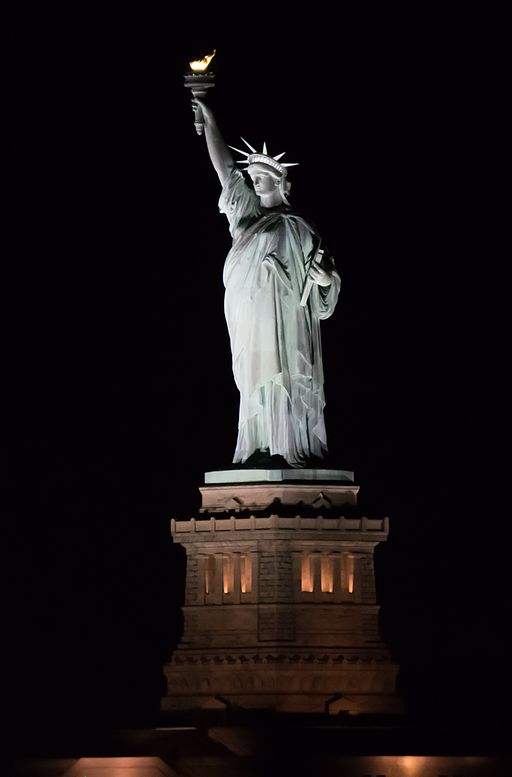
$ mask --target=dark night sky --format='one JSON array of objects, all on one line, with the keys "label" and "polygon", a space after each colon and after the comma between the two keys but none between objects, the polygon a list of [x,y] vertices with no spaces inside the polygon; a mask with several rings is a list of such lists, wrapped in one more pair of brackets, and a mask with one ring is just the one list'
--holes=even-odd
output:
[{"label": "dark night sky", "polygon": [[391,541],[377,552],[384,632],[403,668],[402,682],[412,714],[489,719],[508,717],[505,698],[511,687],[506,660],[510,647],[502,620],[505,550],[488,531],[497,518],[487,500],[485,418],[487,367],[480,314],[488,298],[469,267],[485,268],[484,180],[498,132],[495,77],[496,54],[482,3],[440,4],[343,4],[341,13],[253,9],[214,20],[194,11],[176,18],[164,3],[108,11],[58,10],[27,3],[14,20],[16,74],[21,74],[17,175],[21,220],[15,260],[9,344],[15,364],[8,463],[16,569],[19,715],[42,713],[51,721],[97,721],[150,716],[159,701],[160,669],[179,630],[180,562],[168,539],[168,517],[187,517],[197,510],[203,471],[229,464],[236,437],[237,403],[223,312],[222,264],[230,244],[226,220],[217,213],[219,186],[202,138],[197,138],[182,78],[189,60],[216,48],[213,106],[228,143],[239,145],[239,135],[302,163],[293,172],[293,205],[314,219],[336,259],[343,281],[336,316],[323,324],[328,436],[334,460],[357,473],[363,511],[391,515]]}]

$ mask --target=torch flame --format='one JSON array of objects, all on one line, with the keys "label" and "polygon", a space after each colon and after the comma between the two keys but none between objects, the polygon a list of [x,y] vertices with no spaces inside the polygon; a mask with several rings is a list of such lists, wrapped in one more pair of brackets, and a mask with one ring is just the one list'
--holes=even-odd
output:
[{"label": "torch flame", "polygon": [[208,67],[210,62],[216,54],[216,50],[213,50],[212,54],[207,55],[203,58],[199,60],[193,61],[189,63],[191,70],[195,72],[202,72],[206,71]]}]

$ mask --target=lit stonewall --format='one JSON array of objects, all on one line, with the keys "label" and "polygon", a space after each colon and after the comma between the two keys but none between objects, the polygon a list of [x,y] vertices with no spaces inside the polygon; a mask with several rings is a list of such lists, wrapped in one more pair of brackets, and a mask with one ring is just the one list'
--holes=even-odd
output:
[{"label": "lit stonewall", "polygon": [[168,688],[162,710],[235,707],[273,709],[284,712],[398,713],[402,706],[394,690],[398,669],[379,636],[374,571],[374,548],[388,538],[387,518],[343,517],[355,513],[358,488],[350,479],[352,473],[331,471],[339,479],[321,482],[294,482],[212,483],[226,478],[226,471],[209,474],[209,484],[201,488],[203,505],[200,518],[171,522],[172,539],[186,549],[187,563],[183,637],[166,670]]}]

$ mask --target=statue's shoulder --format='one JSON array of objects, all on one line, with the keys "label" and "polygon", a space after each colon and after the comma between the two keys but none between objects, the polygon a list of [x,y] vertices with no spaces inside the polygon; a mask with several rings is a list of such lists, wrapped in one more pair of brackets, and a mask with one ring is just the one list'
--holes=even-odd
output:
[{"label": "statue's shoulder", "polygon": [[318,235],[318,231],[316,226],[312,219],[306,214],[300,211],[293,210],[289,210],[282,215],[294,224],[299,231],[305,231],[313,235]]}]

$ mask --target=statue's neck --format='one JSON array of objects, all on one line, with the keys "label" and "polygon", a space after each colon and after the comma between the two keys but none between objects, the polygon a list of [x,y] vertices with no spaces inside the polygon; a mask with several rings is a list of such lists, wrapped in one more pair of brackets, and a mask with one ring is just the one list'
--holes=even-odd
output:
[{"label": "statue's neck", "polygon": [[271,192],[265,194],[259,195],[262,207],[267,208],[272,208],[283,204],[283,200],[280,193],[278,189],[276,189]]}]

